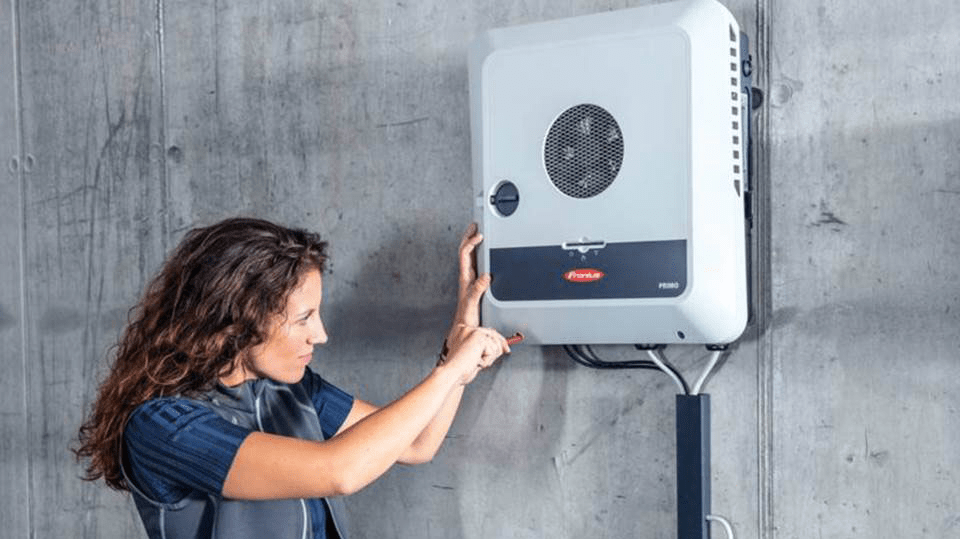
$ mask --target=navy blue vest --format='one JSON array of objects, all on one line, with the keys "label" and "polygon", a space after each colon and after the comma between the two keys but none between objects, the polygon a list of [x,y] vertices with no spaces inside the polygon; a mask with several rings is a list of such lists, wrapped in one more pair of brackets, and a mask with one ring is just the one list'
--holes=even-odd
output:
[{"label": "navy blue vest", "polygon": [[[257,501],[230,500],[217,495],[196,492],[173,504],[162,503],[151,499],[135,486],[125,468],[124,474],[150,539],[313,539],[311,516],[305,500],[295,499]],[[258,379],[230,388],[220,385],[214,390],[191,401],[208,408],[226,420],[248,429],[312,440],[324,440],[314,404],[302,384],[287,385],[267,379]],[[323,503],[328,507],[333,526],[326,526],[334,529],[341,539],[348,538],[346,512],[341,498],[324,498]]]}]

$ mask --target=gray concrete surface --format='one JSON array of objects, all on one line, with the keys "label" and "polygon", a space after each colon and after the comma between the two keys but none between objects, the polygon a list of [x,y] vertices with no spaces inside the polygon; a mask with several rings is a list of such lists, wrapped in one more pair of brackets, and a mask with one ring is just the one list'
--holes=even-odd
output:
[{"label": "gray concrete surface", "polygon": [[[313,361],[316,369],[361,398],[385,404],[428,372],[454,307],[454,248],[471,212],[465,47],[473,36],[487,28],[633,6],[643,1],[517,2],[273,2],[197,0],[0,2],[0,159],[6,172],[0,190],[0,257],[0,537],[142,537],[130,498],[86,482],[68,449],[107,365],[107,352],[143,285],[187,228],[236,214],[257,215],[319,230],[333,242],[332,270],[325,282],[325,316],[332,339]],[[960,8],[955,3],[730,1],[726,2],[752,38],[767,105],[760,114],[759,169],[770,186],[759,207],[759,319],[707,388],[713,399],[713,510],[730,518],[741,538],[951,537],[960,535],[957,378],[960,374],[960,211],[960,63]],[[522,348],[471,385],[443,450],[431,464],[397,468],[348,501],[358,537],[675,537],[673,385],[649,371],[610,373],[577,368],[556,348]],[[698,374],[708,355],[695,347],[672,347],[667,354],[690,378]],[[8,156],[29,156],[34,166],[7,171]],[[634,357],[631,349],[600,348],[611,359]],[[20,279],[20,230],[25,280]]]},{"label": "gray concrete surface", "polygon": [[960,373],[960,121],[960,63],[960,6],[955,2],[779,2],[772,5],[770,142],[772,191],[773,318],[779,325],[772,337],[774,385],[774,520],[780,537],[960,537],[960,498],[957,483],[960,464],[957,378]]},{"label": "gray concrete surface", "polygon": [[10,0],[0,0],[0,168],[0,254],[0,321],[0,363],[3,373],[0,377],[0,486],[0,521],[11,537],[26,537],[29,524],[29,507],[24,489],[27,485],[29,461],[26,432],[27,428],[24,403],[25,386],[21,323],[20,232],[21,227],[20,204],[20,160],[18,147],[15,36]]}]

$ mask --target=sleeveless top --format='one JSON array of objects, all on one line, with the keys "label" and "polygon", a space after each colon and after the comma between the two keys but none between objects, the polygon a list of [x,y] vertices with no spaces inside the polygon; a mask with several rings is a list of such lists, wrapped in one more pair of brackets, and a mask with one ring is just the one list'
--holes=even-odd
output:
[{"label": "sleeveless top", "polygon": [[[251,380],[232,388],[221,385],[197,398],[173,397],[148,401],[133,413],[124,434],[126,449],[122,469],[150,539],[250,539],[268,537],[272,539],[309,539],[324,536],[322,529],[314,536],[312,513],[330,519],[324,527],[327,539],[348,538],[346,513],[341,497],[323,498],[314,512],[309,509],[317,500],[292,499],[253,501],[224,499],[219,493],[235,452],[249,432],[259,431],[311,440],[324,440],[333,436],[345,419],[352,405],[352,397],[327,382],[307,368],[304,379],[295,384],[285,384],[266,379]],[[186,486],[174,485],[159,496],[160,487],[144,488],[149,483],[131,462],[138,462],[145,461],[179,467],[178,474],[187,477]],[[207,451],[193,450],[188,440],[198,436],[204,437]],[[154,439],[144,442],[143,435],[149,436],[153,426],[164,429],[161,440]],[[146,408],[155,413],[157,418],[148,417]],[[164,459],[164,450],[174,454]],[[162,500],[177,497],[173,503]]]}]

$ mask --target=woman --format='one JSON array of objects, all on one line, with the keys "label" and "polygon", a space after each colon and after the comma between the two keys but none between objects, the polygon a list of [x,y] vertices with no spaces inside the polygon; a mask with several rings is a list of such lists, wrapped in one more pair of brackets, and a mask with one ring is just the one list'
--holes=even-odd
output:
[{"label": "woman", "polygon": [[455,317],[437,365],[424,380],[383,409],[351,396],[324,380],[308,367],[314,347],[328,341],[320,313],[326,245],[317,235],[256,219],[236,218],[190,231],[149,285],[118,344],[114,364],[79,435],[78,458],[89,458],[86,480],[104,479],[111,488],[131,491],[150,538],[330,538],[347,536],[337,497],[357,492],[398,463],[414,464],[429,461],[437,451],[455,415],[464,387],[510,348],[505,338],[492,329],[479,327],[479,300],[490,284],[489,276],[475,276],[473,252],[482,239],[472,224],[460,243],[459,299]]}]

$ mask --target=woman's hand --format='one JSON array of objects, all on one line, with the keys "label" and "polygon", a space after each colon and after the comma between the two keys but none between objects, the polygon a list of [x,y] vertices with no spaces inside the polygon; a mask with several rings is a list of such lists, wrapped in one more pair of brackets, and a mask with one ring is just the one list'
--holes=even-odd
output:
[{"label": "woman's hand", "polygon": [[480,302],[483,295],[489,287],[491,280],[489,275],[477,276],[475,252],[483,237],[479,234],[477,225],[473,222],[465,231],[459,246],[458,301],[451,329],[445,342],[444,354],[458,347],[460,340],[466,336],[461,332],[455,331],[458,326],[478,327],[480,322]]},{"label": "woman's hand", "polygon": [[502,355],[511,352],[506,339],[495,330],[481,327],[473,327],[462,324],[456,324],[453,328],[449,337],[455,343],[450,349],[443,367],[455,369],[458,374],[458,382],[462,385],[466,385],[473,381],[479,371],[490,366]]},{"label": "woman's hand", "polygon": [[488,273],[478,278],[476,268],[476,248],[483,240],[476,223],[471,223],[462,237],[459,248],[459,273],[458,302],[453,324],[464,324],[470,326],[479,326],[480,320],[480,299],[489,286],[491,280]]},{"label": "woman's hand", "polygon": [[468,227],[461,240],[459,248],[459,268],[458,301],[452,326],[445,343],[445,352],[448,364],[454,365],[462,369],[461,383],[466,384],[473,380],[479,370],[487,367],[503,354],[511,350],[503,336],[493,329],[479,327],[480,321],[480,303],[483,295],[490,286],[491,280],[489,273],[477,277],[475,251],[484,238],[478,231],[478,226],[474,223]]}]

